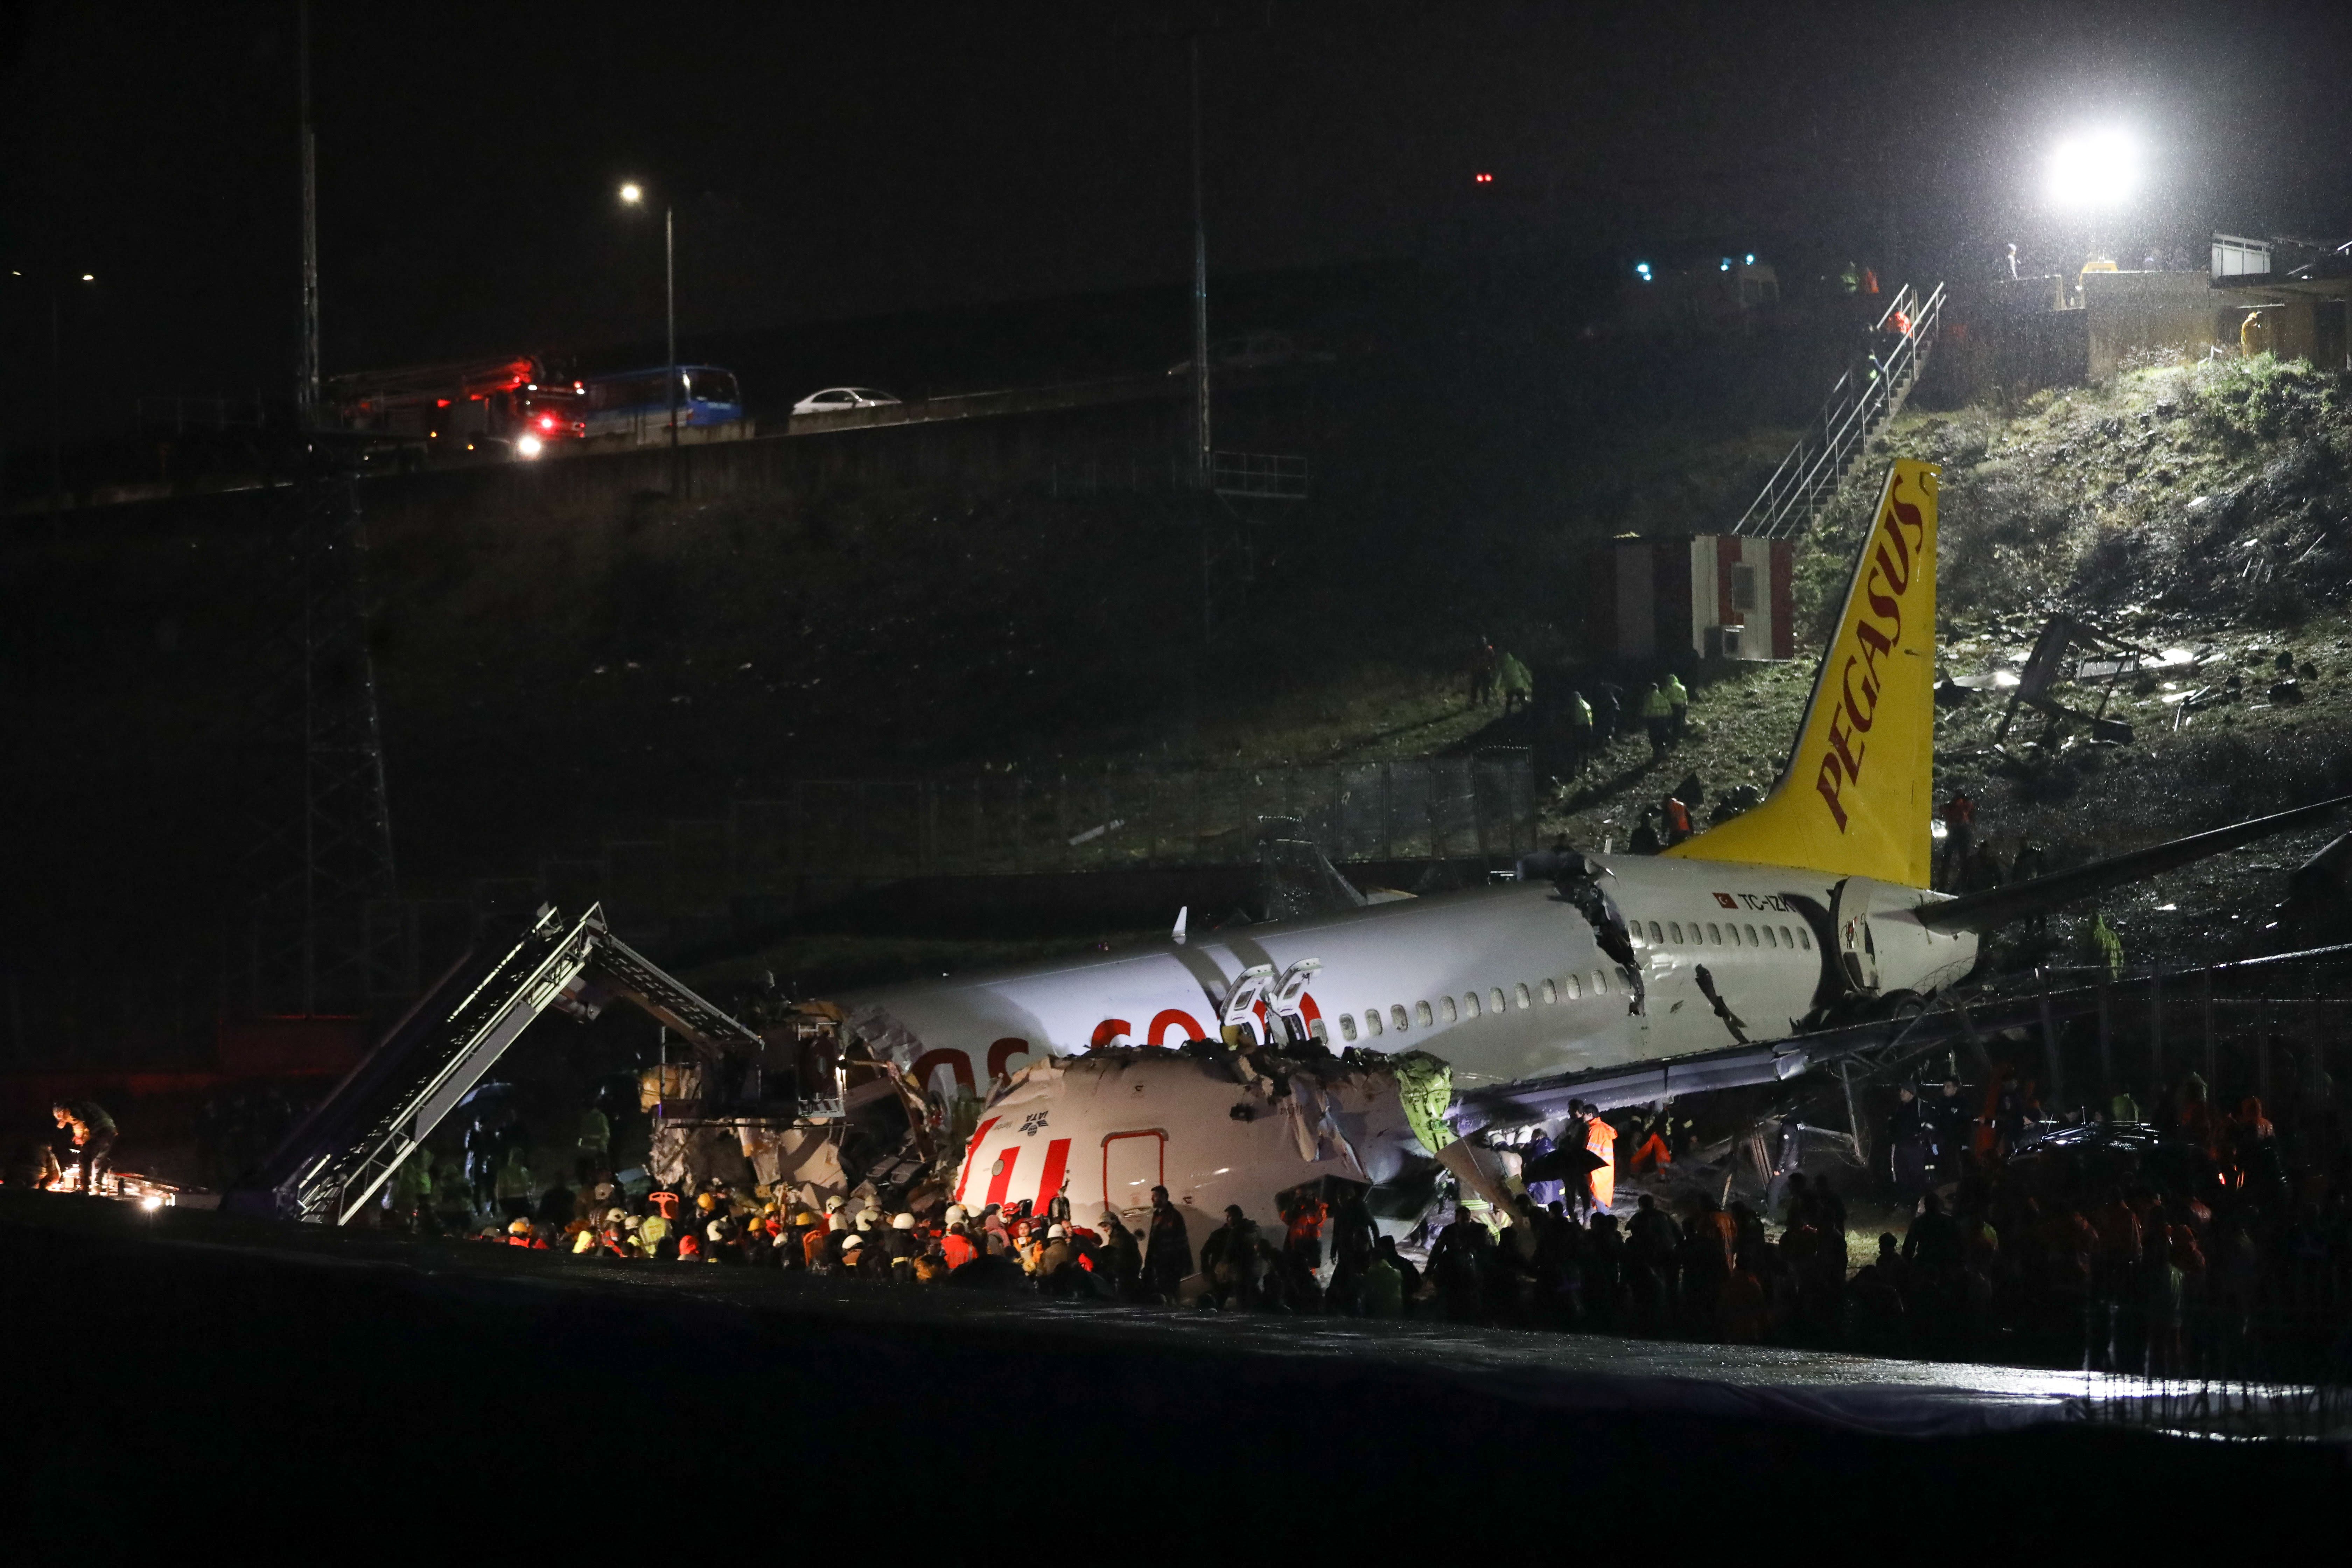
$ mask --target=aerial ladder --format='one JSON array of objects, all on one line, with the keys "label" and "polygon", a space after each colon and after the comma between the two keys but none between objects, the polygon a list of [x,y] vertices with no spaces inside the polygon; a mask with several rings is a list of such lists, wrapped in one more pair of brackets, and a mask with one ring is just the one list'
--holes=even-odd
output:
[{"label": "aerial ladder", "polygon": [[1942,283],[1923,298],[1912,285],[1903,285],[1869,331],[1869,348],[1840,377],[1822,407],[1730,531],[1738,536],[1787,540],[1803,533],[1833,496],[1853,463],[1893,421],[1917,384],[1935,344],[1947,296]]},{"label": "aerial ladder", "polygon": [[568,923],[552,906],[543,906],[521,938],[507,948],[471,951],[452,966],[316,1108],[300,1120],[249,1181],[227,1193],[223,1207],[232,1212],[335,1226],[348,1225],[541,1014],[552,1008],[586,1022],[615,1000],[629,1001],[654,1017],[703,1058],[714,1062],[729,1049],[759,1051],[760,1037],[672,977],[613,934],[599,904]]}]

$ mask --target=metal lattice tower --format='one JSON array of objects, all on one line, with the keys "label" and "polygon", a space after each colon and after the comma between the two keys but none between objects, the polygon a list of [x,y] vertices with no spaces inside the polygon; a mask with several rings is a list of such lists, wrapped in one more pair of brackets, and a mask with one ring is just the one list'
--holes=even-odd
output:
[{"label": "metal lattice tower", "polygon": [[273,625],[263,640],[247,801],[255,831],[247,879],[252,893],[247,1004],[257,1014],[355,1014],[404,989],[404,949],[372,658],[367,643],[363,534],[355,477],[314,448],[292,491],[289,525],[272,537],[264,558]]}]

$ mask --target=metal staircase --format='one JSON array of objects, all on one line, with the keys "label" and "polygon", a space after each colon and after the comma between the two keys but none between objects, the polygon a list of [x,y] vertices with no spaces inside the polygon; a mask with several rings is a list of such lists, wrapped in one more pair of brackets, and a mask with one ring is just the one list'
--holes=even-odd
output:
[{"label": "metal staircase", "polygon": [[759,1037],[612,935],[599,905],[570,925],[549,905],[517,942],[502,952],[468,952],[411,1009],[330,1095],[289,1132],[251,1183],[229,1193],[224,1205],[235,1212],[341,1226],[350,1222],[531,1023],[551,1005],[584,1021],[615,999],[630,1000],[697,1047],[714,1050],[722,1043],[759,1047]]},{"label": "metal staircase", "polygon": [[1840,377],[1821,412],[1777,468],[1731,531],[1739,536],[1788,539],[1804,531],[1836,491],[1852,463],[1900,411],[1923,372],[1935,342],[1947,294],[1940,283],[1924,300],[1911,285],[1902,286],[1871,330],[1869,349]]}]

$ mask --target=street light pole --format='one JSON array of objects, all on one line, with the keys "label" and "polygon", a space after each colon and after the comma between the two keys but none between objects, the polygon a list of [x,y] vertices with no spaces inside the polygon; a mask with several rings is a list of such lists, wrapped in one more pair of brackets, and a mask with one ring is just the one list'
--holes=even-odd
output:
[{"label": "street light pole", "polygon": [[675,289],[674,209],[667,201],[665,206],[665,260],[666,280],[667,366],[666,383],[668,405],[670,459],[669,489],[674,498],[679,490],[678,376],[677,360]]},{"label": "street light pole", "polygon": [[321,392],[320,283],[317,228],[316,141],[312,115],[310,10],[306,0],[299,6],[299,154],[302,191],[301,340],[297,394],[298,423],[306,428],[315,425]]},{"label": "street light pole", "polygon": [[1189,39],[1190,70],[1192,195],[1194,248],[1192,321],[1196,440],[1196,483],[1204,495],[1212,486],[1211,387],[1208,352],[1208,283],[1206,272],[1201,97],[1201,36],[1195,31]]}]

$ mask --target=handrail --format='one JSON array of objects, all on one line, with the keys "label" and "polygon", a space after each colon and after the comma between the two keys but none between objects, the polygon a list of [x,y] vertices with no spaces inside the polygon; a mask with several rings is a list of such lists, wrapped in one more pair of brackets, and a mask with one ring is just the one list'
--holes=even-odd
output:
[{"label": "handrail", "polygon": [[[1916,382],[1938,329],[1947,293],[1941,283],[1923,300],[1912,285],[1900,286],[1871,330],[1895,336],[1885,360],[1869,354],[1869,374],[1861,364],[1851,365],[1834,384],[1813,426],[1795,443],[1731,531],[1735,534],[1772,539],[1790,537],[1807,524],[1835,490],[1851,462],[1882,424],[1895,416]],[[1899,313],[1908,329],[1893,327]]]}]

